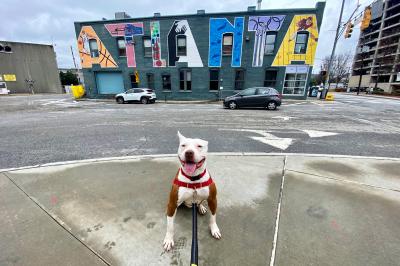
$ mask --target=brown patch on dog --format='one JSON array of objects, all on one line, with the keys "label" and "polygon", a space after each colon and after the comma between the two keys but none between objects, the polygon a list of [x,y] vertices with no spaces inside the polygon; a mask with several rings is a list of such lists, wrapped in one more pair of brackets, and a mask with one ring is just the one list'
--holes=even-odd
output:
[{"label": "brown patch on dog", "polygon": [[207,200],[209,208],[213,216],[214,215],[215,215],[217,207],[217,191],[215,183],[212,183],[209,187],[209,196]]},{"label": "brown patch on dog", "polygon": [[[179,186],[173,184],[170,192],[169,199],[167,207],[167,212],[166,210],[167,216],[172,217],[174,214],[177,208]],[[179,174],[179,169],[178,172],[176,174],[174,179],[177,179]]]},{"label": "brown patch on dog", "polygon": [[179,188],[176,184],[172,185],[171,191],[169,197],[169,201],[167,207],[167,216],[172,217],[174,214],[177,208],[178,196],[178,192]]}]

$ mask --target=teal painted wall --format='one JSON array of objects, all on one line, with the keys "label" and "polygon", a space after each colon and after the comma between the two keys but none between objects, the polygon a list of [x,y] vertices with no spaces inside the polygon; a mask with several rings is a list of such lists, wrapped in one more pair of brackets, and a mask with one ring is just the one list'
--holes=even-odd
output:
[{"label": "teal painted wall", "polygon": [[[317,18],[318,30],[321,26],[325,2],[318,2],[315,8],[299,9],[265,10],[250,12],[220,13],[216,14],[169,16],[87,22],[75,22],[76,37],[79,36],[82,26],[91,26],[110,53],[118,65],[118,68],[103,68],[95,64],[90,68],[83,69],[86,90],[89,97],[106,97],[98,94],[95,78],[95,73],[101,71],[117,71],[122,73],[126,90],[131,88],[130,75],[138,71],[140,79],[139,87],[147,87],[146,73],[153,73],[155,78],[155,86],[158,100],[171,99],[187,100],[200,99],[217,99],[219,92],[209,91],[209,69],[208,64],[209,42],[209,18],[226,18],[233,24],[235,17],[245,17],[241,64],[240,68],[245,70],[245,88],[264,85],[265,68],[270,68],[276,55],[264,55],[263,67],[252,67],[255,32],[247,30],[249,16],[287,15],[278,33],[275,48],[276,54],[294,16],[294,15],[309,14],[315,14]],[[167,67],[159,68],[153,67],[152,57],[144,57],[142,36],[134,36],[135,48],[136,68],[128,68],[126,58],[118,56],[116,38],[111,36],[104,25],[114,23],[137,22],[144,22],[144,36],[150,36],[150,21],[160,21],[161,58],[167,60]],[[204,67],[192,67],[192,92],[182,92],[179,88],[179,70],[187,67],[187,63],[176,63],[176,67],[168,67],[168,58],[167,39],[168,33],[175,20],[184,20],[188,21],[203,63]],[[222,97],[234,94],[234,83],[235,67],[231,67],[231,57],[223,56],[220,71],[220,77],[224,80],[219,86],[223,86]],[[161,75],[165,73],[171,74],[172,91],[168,92],[163,92]],[[272,67],[278,70],[276,89],[281,92],[283,88],[283,83],[285,72],[285,67]],[[310,65],[307,85],[310,80],[312,69]],[[299,99],[306,97],[307,89],[304,95],[293,97]]]}]

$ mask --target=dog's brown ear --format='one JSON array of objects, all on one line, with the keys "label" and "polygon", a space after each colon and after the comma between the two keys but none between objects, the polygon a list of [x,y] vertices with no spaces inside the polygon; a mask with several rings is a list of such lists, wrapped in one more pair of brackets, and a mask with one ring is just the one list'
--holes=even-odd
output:
[{"label": "dog's brown ear", "polygon": [[184,137],[178,130],[177,134],[179,138],[180,143],[184,141],[186,138],[187,137]]}]

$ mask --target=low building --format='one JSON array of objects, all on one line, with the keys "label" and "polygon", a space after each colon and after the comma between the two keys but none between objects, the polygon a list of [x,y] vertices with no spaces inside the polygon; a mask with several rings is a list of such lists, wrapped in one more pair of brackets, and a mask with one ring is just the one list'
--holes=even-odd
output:
[{"label": "low building", "polygon": [[318,2],[314,8],[259,10],[250,6],[246,12],[208,13],[199,9],[196,14],[165,16],[155,13],[153,17],[132,18],[120,12],[116,14],[116,19],[84,22],[74,22],[87,95],[91,97],[108,97],[135,87],[146,87],[155,89],[159,99],[177,99],[181,100],[202,99],[215,99],[229,95],[249,87],[266,86],[275,88],[288,98],[305,98],[311,77],[325,2]]},{"label": "low building", "polygon": [[4,41],[0,41],[0,82],[4,82],[8,90],[12,93],[42,93],[62,93],[62,89],[59,77],[58,69],[56,61],[56,55],[52,45],[47,45],[39,44]]},{"label": "low building", "polygon": [[[349,87],[358,88],[359,83],[361,88],[376,87],[383,89],[387,93],[400,95],[400,0],[378,0],[371,3],[372,18],[368,28],[361,32],[358,43],[357,52],[354,58],[352,72],[349,83]],[[362,77],[360,84],[360,75]]]}]

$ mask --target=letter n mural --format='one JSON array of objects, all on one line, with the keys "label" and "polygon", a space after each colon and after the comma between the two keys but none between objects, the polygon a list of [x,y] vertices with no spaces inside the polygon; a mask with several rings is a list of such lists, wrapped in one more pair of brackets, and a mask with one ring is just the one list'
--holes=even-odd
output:
[{"label": "letter n mural", "polygon": [[208,61],[209,67],[221,67],[222,53],[222,49],[223,35],[227,33],[232,33],[233,37],[233,44],[231,60],[231,67],[240,67],[241,65],[242,48],[243,42],[244,17],[235,17],[233,26],[226,18],[210,18],[209,35],[209,56]]},{"label": "letter n mural", "polygon": [[166,60],[161,58],[161,52],[160,31],[160,25],[159,21],[151,21],[150,24],[151,35],[152,55],[153,63],[153,67],[166,67]]},{"label": "letter n mural", "polygon": [[285,15],[276,15],[272,16],[250,16],[248,24],[248,31],[255,31],[255,41],[254,45],[252,67],[263,67],[263,62],[265,49],[265,45],[267,32],[272,31],[279,31],[283,22],[285,18]]},{"label": "letter n mural", "polygon": [[110,24],[106,24],[105,26],[109,33],[114,37],[124,37],[126,45],[125,45],[127,60],[127,66],[130,67],[136,67],[135,53],[134,46],[134,42],[133,37],[143,35],[143,23],[141,22],[136,22],[134,23],[126,23]]}]

